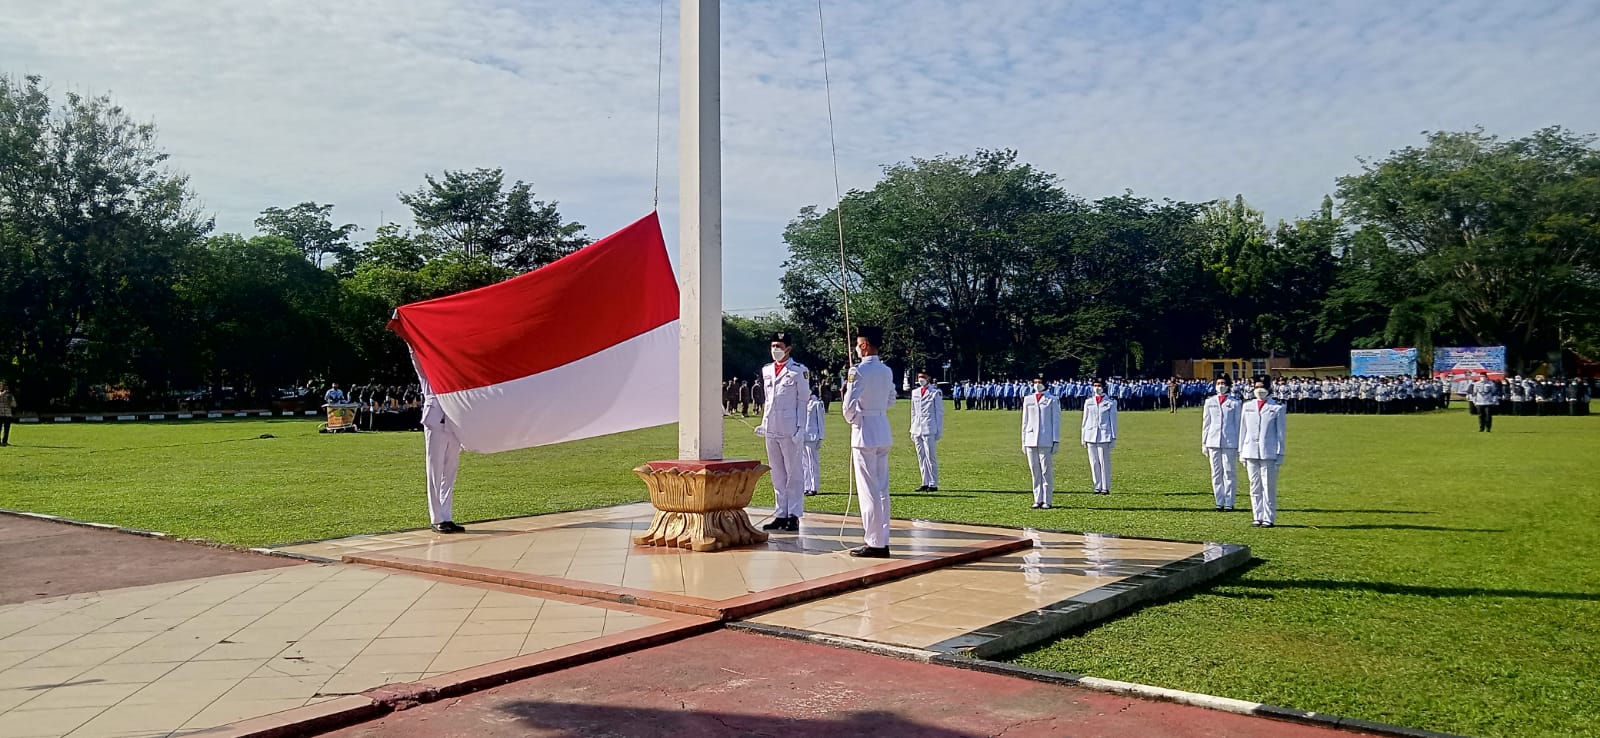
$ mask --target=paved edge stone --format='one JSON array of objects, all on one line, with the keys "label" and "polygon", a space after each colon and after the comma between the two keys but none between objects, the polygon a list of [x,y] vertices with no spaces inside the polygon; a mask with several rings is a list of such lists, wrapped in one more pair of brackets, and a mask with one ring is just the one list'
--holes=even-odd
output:
[{"label": "paved edge stone", "polygon": [[[166,533],[129,528],[108,524],[76,520],[69,518],[47,514],[12,510],[0,508],[0,514],[43,520],[77,526],[99,529],[151,538],[173,540],[180,540]],[[212,544],[207,540],[208,544],[221,546],[224,544]]]},{"label": "paved edge stone", "polygon": [[281,552],[262,547],[245,547],[232,545],[202,538],[184,538],[161,532],[149,531],[95,522],[83,521],[47,514],[12,510],[0,508],[0,514],[94,529],[222,550],[255,555],[271,556],[301,560],[313,563],[337,563],[336,560],[302,554]]},{"label": "paved edge stone", "polygon": [[1227,712],[1403,738],[1464,738],[1459,735],[1320,713],[1192,692],[1043,669],[977,658],[936,653],[928,662],[952,667],[979,671],[1147,699],[1171,702]]},{"label": "paved edge stone", "polygon": [[[351,695],[316,704],[309,705],[201,731],[191,731],[196,735],[203,735],[207,738],[285,738],[314,735],[375,718],[389,711],[377,701],[365,695]],[[179,734],[187,734],[180,729]]]},{"label": "paved edge stone", "polygon": [[932,663],[939,654],[933,651],[864,640],[828,634],[822,634],[795,628],[745,621],[732,621],[725,623],[727,629],[859,651],[904,660]]}]

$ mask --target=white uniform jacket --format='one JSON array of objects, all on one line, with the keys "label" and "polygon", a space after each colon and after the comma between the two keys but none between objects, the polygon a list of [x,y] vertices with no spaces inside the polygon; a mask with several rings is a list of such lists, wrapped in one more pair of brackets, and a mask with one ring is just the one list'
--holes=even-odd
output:
[{"label": "white uniform jacket", "polygon": [[1022,447],[1039,447],[1048,448],[1060,442],[1060,407],[1057,398],[1049,394],[1030,393],[1023,397],[1021,439]]},{"label": "white uniform jacket", "polygon": [[1109,396],[1101,398],[1091,397],[1085,400],[1081,433],[1081,442],[1086,444],[1091,443],[1114,443],[1117,439],[1117,401]]},{"label": "white uniform jacket", "polygon": [[1286,432],[1285,426],[1286,414],[1284,406],[1275,400],[1262,401],[1251,399],[1244,402],[1241,414],[1240,457],[1249,460],[1262,460],[1281,461],[1285,454]]},{"label": "white uniform jacket", "polygon": [[942,437],[944,417],[943,395],[939,389],[930,385],[925,387],[918,387],[911,390],[912,406],[910,432],[911,436],[930,436],[937,440]]},{"label": "white uniform jacket", "polygon": [[1221,403],[1215,395],[1206,399],[1203,405],[1202,448],[1238,449],[1240,441],[1241,402],[1227,395]]},{"label": "white uniform jacket", "polygon": [[791,358],[779,371],[776,364],[765,365],[762,370],[764,399],[762,423],[758,429],[758,435],[803,442],[807,403],[810,397],[809,371],[802,365]]},{"label": "white uniform jacket", "polygon": [[804,441],[813,443],[822,441],[825,437],[825,416],[823,404],[816,395],[812,395],[809,400],[807,406]]},{"label": "white uniform jacket", "polygon": [[892,446],[892,435],[886,413],[896,400],[895,385],[892,370],[875,355],[862,360],[854,370],[854,379],[847,382],[843,402],[843,416],[852,426],[852,448],[881,448]]}]

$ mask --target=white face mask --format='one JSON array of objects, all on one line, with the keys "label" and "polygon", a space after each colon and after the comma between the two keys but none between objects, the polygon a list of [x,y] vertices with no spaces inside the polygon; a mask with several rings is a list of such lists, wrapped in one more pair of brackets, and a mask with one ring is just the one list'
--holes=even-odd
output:
[{"label": "white face mask", "polygon": [[1102,387],[1094,387],[1093,392],[1094,396],[1099,397],[1103,397],[1105,394],[1105,389]]},{"label": "white face mask", "polygon": [[929,380],[926,378],[918,378],[917,382],[918,386],[926,386],[929,384]]},{"label": "white face mask", "polygon": [[1045,390],[1045,385],[1041,383],[1033,383],[1033,388],[1036,393],[1041,393]]},{"label": "white face mask", "polygon": [[1215,387],[1216,394],[1221,395],[1226,395],[1228,392],[1228,386],[1224,384],[1217,384]]},{"label": "white face mask", "polygon": [[1267,389],[1261,388],[1254,389],[1254,396],[1259,400],[1264,400],[1268,398],[1270,393]]},{"label": "white face mask", "polygon": [[773,347],[771,350],[771,356],[775,362],[784,360],[788,353],[787,351],[781,348]]},{"label": "white face mask", "polygon": [[858,345],[855,350],[858,357],[862,359],[866,358],[867,354],[864,353],[863,349]]}]

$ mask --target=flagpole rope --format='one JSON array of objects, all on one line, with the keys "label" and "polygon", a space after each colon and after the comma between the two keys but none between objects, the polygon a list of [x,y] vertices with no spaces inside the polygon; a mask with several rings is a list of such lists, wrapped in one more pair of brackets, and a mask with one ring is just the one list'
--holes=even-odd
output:
[{"label": "flagpole rope", "polygon": [[[819,34],[824,76],[826,105],[834,187],[836,200],[835,214],[839,253],[839,263],[841,279],[843,328],[846,365],[846,383],[855,364],[851,340],[850,295],[842,212],[843,208],[836,138],[836,129],[831,99],[831,79],[829,68],[823,7],[823,0],[817,0],[817,11]],[[847,490],[846,507],[841,523],[839,536],[842,540],[851,512],[851,506],[856,495],[854,465],[852,460],[847,471]]]},{"label": "flagpole rope", "polygon": [[659,204],[661,161],[664,49],[665,0],[659,0],[658,17],[657,98],[656,102],[655,131],[655,152],[653,198],[652,211],[659,211]]}]

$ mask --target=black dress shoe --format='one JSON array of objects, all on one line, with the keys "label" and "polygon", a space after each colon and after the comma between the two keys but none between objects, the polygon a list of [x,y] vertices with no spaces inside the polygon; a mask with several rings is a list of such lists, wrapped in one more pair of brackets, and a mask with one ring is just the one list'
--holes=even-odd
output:
[{"label": "black dress shoe", "polygon": [[1252,524],[1251,522],[1252,527],[1260,527],[1264,524],[1259,521],[1252,521]]},{"label": "black dress shoe", "polygon": [[881,558],[885,559],[890,558],[890,553],[888,547],[873,547],[864,545],[850,550],[848,554],[852,557],[863,558]]},{"label": "black dress shoe", "polygon": [[786,527],[788,518],[784,516],[774,517],[769,523],[762,526],[762,530],[769,531],[782,531]]},{"label": "black dress shoe", "polygon": [[430,526],[433,531],[446,534],[463,532],[467,529],[451,521],[444,521]]},{"label": "black dress shoe", "polygon": [[1264,522],[1260,524],[1260,527],[1266,528],[1270,528],[1274,527],[1274,523],[1268,522]]},{"label": "black dress shoe", "polygon": [[1219,512],[1223,512],[1225,508],[1219,505],[1215,507],[1215,511]]},{"label": "black dress shoe", "polygon": [[804,492],[804,496],[816,496],[819,492],[815,490],[808,490]]},{"label": "black dress shoe", "polygon": [[1042,503],[1036,502],[1031,505],[1032,510],[1033,509],[1039,509],[1042,507]]},{"label": "black dress shoe", "polygon": [[921,485],[913,491],[921,492],[928,491],[929,487],[926,485]]},{"label": "black dress shoe", "polygon": [[936,486],[928,486],[926,491],[938,491],[939,488]]},{"label": "black dress shoe", "polygon": [[799,516],[791,516],[787,518],[786,517],[784,525],[781,530],[785,532],[792,532],[796,533],[800,531]]}]

